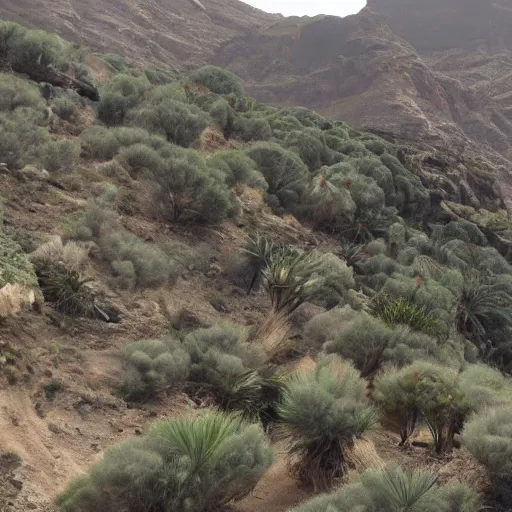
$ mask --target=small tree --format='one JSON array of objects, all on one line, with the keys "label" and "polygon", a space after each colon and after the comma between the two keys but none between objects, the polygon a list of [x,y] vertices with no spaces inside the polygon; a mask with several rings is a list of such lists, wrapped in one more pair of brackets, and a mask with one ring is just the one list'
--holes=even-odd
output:
[{"label": "small tree", "polygon": [[259,425],[249,424],[238,417],[214,412],[208,412],[196,417],[166,420],[154,423],[145,435],[116,445],[107,451],[102,461],[95,465],[88,474],[73,481],[57,499],[61,512],[110,512],[114,510],[123,510],[127,512],[146,512],[150,510],[162,510],[208,512],[227,506],[231,502],[242,498],[252,490],[272,462],[273,454]]},{"label": "small tree", "polygon": [[377,379],[375,399],[391,419],[398,423],[400,429],[401,445],[405,444],[414,430],[419,420],[424,419],[432,435],[435,449],[437,453],[445,453],[452,450],[454,435],[462,429],[463,422],[470,409],[470,403],[457,386],[456,381],[456,376],[451,370],[426,363],[415,363],[398,371],[394,370],[385,373]]},{"label": "small tree", "polygon": [[365,383],[354,368],[336,357],[330,357],[321,361],[314,374],[295,374],[285,386],[281,403],[278,410],[283,436],[290,441],[292,452],[299,458],[293,469],[303,484],[313,486],[315,490],[327,490],[347,471],[347,453],[351,448],[356,437],[360,436],[376,422],[376,412],[368,403],[365,392]]},{"label": "small tree", "polygon": [[172,153],[160,168],[153,170],[153,174],[160,187],[159,193],[161,202],[170,212],[171,219],[176,221],[185,214],[207,222],[215,222],[235,214],[235,198],[233,193],[226,184],[224,176],[220,172],[209,169],[203,156],[198,151],[173,148]]}]

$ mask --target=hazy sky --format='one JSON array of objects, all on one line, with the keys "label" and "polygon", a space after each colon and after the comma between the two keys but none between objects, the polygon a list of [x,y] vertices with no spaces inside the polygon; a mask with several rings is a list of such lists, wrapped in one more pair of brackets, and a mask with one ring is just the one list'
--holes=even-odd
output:
[{"label": "hazy sky", "polygon": [[328,14],[340,16],[344,16],[355,13],[362,9],[366,4],[366,0],[241,0],[246,3],[270,13],[281,13],[286,16],[294,15],[301,16],[306,15],[313,16],[319,14]]}]

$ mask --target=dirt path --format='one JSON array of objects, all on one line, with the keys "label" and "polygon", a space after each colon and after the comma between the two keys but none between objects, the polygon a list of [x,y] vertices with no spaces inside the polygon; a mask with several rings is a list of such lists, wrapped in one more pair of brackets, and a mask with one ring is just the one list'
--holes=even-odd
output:
[{"label": "dirt path", "polygon": [[299,487],[296,480],[289,474],[288,467],[288,457],[284,446],[278,445],[276,448],[277,454],[275,464],[270,468],[256,487],[253,493],[237,504],[236,510],[240,512],[284,512],[297,505],[309,497],[307,492]]}]

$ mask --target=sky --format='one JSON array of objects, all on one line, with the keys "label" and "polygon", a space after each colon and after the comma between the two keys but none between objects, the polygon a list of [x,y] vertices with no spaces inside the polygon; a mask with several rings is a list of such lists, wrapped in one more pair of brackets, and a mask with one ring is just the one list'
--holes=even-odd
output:
[{"label": "sky", "polygon": [[344,16],[359,12],[366,4],[366,0],[241,0],[246,3],[270,13],[280,13],[286,16],[294,15],[299,16],[307,15],[312,16],[319,14],[328,14],[340,16]]}]

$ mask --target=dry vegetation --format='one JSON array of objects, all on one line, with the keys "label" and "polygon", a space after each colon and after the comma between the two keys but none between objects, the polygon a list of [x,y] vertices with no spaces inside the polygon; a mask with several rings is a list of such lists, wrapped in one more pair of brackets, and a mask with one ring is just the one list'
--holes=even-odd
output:
[{"label": "dry vegetation", "polygon": [[[437,214],[418,175],[401,160],[394,145],[303,108],[276,109],[248,97],[239,77],[211,65],[184,76],[168,70],[135,68],[116,55],[108,55],[112,75],[102,78],[99,103],[86,100],[65,89],[47,88],[11,73],[0,73],[1,154],[7,156],[0,178],[3,199],[0,259],[0,509],[8,511],[151,511],[206,512],[215,510],[325,512],[354,510],[478,512],[482,504],[506,503],[511,471],[510,404],[512,267],[475,224],[461,219],[429,222]],[[77,68],[94,75],[99,66],[88,68],[80,54],[55,37],[0,21],[1,57],[6,60],[42,52],[50,65],[77,60]],[[48,109],[58,118],[56,131],[43,115]]]}]

